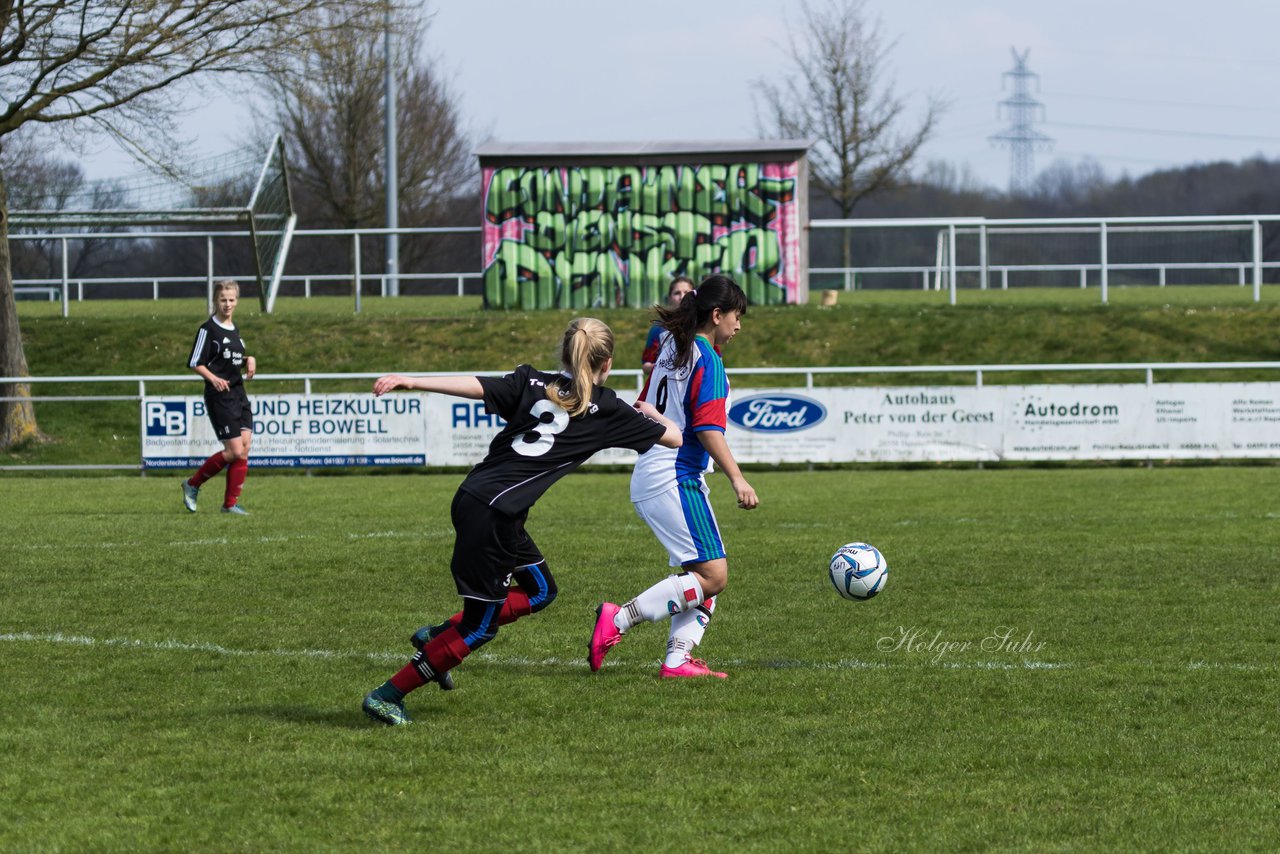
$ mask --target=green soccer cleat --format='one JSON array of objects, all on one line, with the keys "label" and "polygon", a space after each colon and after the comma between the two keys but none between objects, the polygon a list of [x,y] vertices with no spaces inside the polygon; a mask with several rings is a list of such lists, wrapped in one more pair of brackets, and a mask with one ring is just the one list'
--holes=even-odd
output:
[{"label": "green soccer cleat", "polygon": [[372,719],[389,726],[399,726],[411,724],[412,720],[408,715],[402,704],[390,701],[376,696],[376,689],[364,697],[362,705],[363,712]]},{"label": "green soccer cleat", "polygon": [[237,504],[229,507],[224,506],[220,511],[225,514],[244,516],[251,515],[244,508]]},{"label": "green soccer cleat", "polygon": [[192,486],[185,479],[182,484],[183,498],[183,504],[188,511],[194,513],[197,509],[197,500],[199,492],[199,487]]}]

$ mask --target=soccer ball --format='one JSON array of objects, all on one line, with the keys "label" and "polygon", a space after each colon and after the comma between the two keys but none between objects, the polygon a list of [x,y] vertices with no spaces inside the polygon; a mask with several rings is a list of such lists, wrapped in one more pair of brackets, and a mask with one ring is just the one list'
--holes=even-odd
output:
[{"label": "soccer ball", "polygon": [[889,574],[887,563],[879,550],[870,544],[856,542],[843,545],[832,557],[829,566],[829,578],[838,593],[845,599],[858,600],[870,599],[883,590]]}]

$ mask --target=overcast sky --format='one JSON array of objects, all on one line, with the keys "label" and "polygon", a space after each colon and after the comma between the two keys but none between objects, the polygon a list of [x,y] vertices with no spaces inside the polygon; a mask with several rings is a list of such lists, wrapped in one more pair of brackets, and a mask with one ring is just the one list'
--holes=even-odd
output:
[{"label": "overcast sky", "polygon": [[[998,112],[1003,74],[1014,66],[1010,49],[1030,50],[1028,66],[1037,75],[1046,120],[1036,128],[1056,141],[1051,151],[1036,155],[1037,171],[1059,158],[1075,161],[1093,157],[1112,177],[1198,162],[1280,156],[1280,112],[1274,79],[1280,75],[1280,3],[1259,0],[1205,2],[1131,0],[867,0],[895,45],[890,56],[892,80],[914,119],[931,93],[949,100],[951,106],[923,157],[968,167],[981,182],[1004,189],[1009,178],[1009,153],[987,142],[1009,124]],[[765,0],[543,0],[437,0],[428,46],[447,75],[478,140],[521,141],[727,140],[757,137],[752,83],[787,73],[786,26],[799,20],[798,4]],[[235,99],[218,99],[187,117],[199,157],[220,154],[240,144],[235,127],[249,120]],[[90,177],[115,176],[131,169],[120,156],[104,148],[84,162]]]}]

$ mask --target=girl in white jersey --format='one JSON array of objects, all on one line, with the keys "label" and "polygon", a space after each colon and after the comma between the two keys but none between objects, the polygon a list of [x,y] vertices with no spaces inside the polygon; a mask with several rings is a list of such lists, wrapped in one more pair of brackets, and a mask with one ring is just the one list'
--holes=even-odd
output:
[{"label": "girl in white jersey", "polygon": [[678,449],[654,447],[638,457],[631,481],[631,497],[638,513],[668,550],[670,565],[680,569],[621,606],[608,602],[600,604],[589,648],[590,670],[598,672],[607,653],[635,623],[672,619],[661,676],[667,678],[711,676],[726,678],[726,673],[713,671],[692,655],[715,609],[715,597],[727,585],[727,560],[703,474],[710,458],[730,480],[740,508],[751,510],[759,504],[756,492],[742,476],[725,438],[728,385],[719,349],[735,336],[747,307],[746,295],[731,278],[719,275],[707,277],[675,306],[656,308],[658,322],[665,330],[653,369],[639,397],[682,429],[683,443]]}]

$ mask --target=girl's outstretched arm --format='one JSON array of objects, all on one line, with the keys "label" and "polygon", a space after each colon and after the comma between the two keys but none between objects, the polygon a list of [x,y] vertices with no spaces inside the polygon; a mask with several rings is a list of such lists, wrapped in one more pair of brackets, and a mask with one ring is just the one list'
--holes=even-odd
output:
[{"label": "girl's outstretched arm", "polygon": [[394,374],[378,377],[373,386],[373,395],[379,396],[396,389],[401,389],[431,392],[478,400],[483,399],[484,395],[483,387],[477,377],[468,375],[423,377],[412,377]]},{"label": "girl's outstretched arm", "polygon": [[681,447],[683,438],[681,431],[676,424],[658,412],[656,408],[644,401],[636,401],[635,408],[642,414],[664,426],[666,431],[657,444],[674,449]]}]

